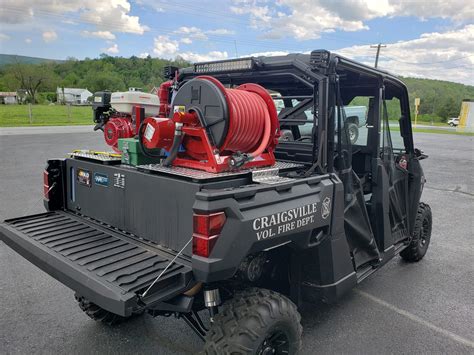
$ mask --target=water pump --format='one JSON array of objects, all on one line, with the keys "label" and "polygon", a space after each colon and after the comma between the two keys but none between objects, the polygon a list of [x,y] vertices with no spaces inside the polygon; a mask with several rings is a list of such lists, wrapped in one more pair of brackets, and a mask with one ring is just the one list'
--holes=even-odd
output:
[{"label": "water pump", "polygon": [[93,130],[103,130],[105,142],[115,150],[119,152],[118,145],[119,138],[131,138],[136,135],[142,119],[146,116],[158,115],[160,111],[160,101],[158,95],[141,92],[139,89],[130,88],[128,92],[116,92],[112,93],[108,91],[96,92],[93,98],[93,110],[94,114],[93,118],[96,125]]}]

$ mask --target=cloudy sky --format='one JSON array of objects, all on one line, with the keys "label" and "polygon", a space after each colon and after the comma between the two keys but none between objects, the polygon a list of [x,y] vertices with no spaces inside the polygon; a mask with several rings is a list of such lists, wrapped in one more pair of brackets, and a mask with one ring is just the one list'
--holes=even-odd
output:
[{"label": "cloudy sky", "polygon": [[372,65],[376,51],[369,45],[381,42],[388,46],[382,49],[379,66],[400,75],[432,78],[474,84],[474,7],[469,0],[352,0],[201,0],[197,1],[181,0],[1,0],[0,13],[0,53],[62,59],[69,57],[84,58],[95,58],[101,53],[128,57],[133,55],[172,58],[179,55],[190,61],[202,61],[257,54],[282,54],[290,52],[306,52],[313,49],[326,48]]}]

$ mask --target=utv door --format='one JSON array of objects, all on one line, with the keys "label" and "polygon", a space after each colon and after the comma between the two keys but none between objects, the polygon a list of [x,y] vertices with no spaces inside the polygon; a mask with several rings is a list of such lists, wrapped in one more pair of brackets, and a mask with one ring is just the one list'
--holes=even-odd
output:
[{"label": "utv door", "polygon": [[384,172],[387,176],[388,219],[389,218],[390,231],[385,231],[385,234],[391,234],[391,241],[384,246],[386,247],[395,244],[409,237],[409,166],[418,163],[413,161],[414,157],[412,145],[411,132],[406,132],[408,126],[410,126],[408,104],[406,95],[406,90],[402,87],[398,87],[394,84],[389,82],[385,84],[383,94],[381,124],[380,151]]}]

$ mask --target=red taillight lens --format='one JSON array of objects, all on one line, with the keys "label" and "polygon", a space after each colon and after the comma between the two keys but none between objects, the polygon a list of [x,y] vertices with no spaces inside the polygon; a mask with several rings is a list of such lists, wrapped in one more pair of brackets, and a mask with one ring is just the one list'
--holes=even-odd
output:
[{"label": "red taillight lens", "polygon": [[201,235],[208,236],[213,236],[219,233],[223,227],[226,221],[226,217],[224,212],[217,212],[219,213],[206,214],[208,215],[194,214],[193,217],[193,232]]},{"label": "red taillight lens", "polygon": [[43,175],[43,196],[45,200],[49,201],[49,175],[48,171],[44,170]]},{"label": "red taillight lens", "polygon": [[208,258],[226,221],[226,217],[224,212],[217,212],[219,213],[205,214],[193,214],[193,254]]}]

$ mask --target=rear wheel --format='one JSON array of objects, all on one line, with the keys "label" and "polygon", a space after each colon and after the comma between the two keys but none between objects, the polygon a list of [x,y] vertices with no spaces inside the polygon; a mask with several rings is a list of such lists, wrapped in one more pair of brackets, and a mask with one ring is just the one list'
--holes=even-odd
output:
[{"label": "rear wheel", "polygon": [[430,242],[431,237],[432,225],[432,214],[431,209],[429,205],[425,203],[420,203],[418,209],[413,233],[413,237],[410,243],[400,254],[403,259],[410,262],[416,262],[422,259],[426,253]]},{"label": "rear wheel", "polygon": [[204,354],[297,354],[301,347],[302,327],[300,323],[300,316],[294,303],[284,296],[276,292],[264,289],[251,288],[236,293],[233,299],[224,304],[220,312],[215,318],[210,330],[207,335],[204,350]]},{"label": "rear wheel", "polygon": [[99,322],[112,326],[112,325],[116,325],[124,322],[130,319],[135,317],[136,315],[125,317],[115,314],[106,310],[91,302],[85,298],[81,296],[75,295],[75,299],[77,300],[79,306],[84,313],[92,319]]}]

